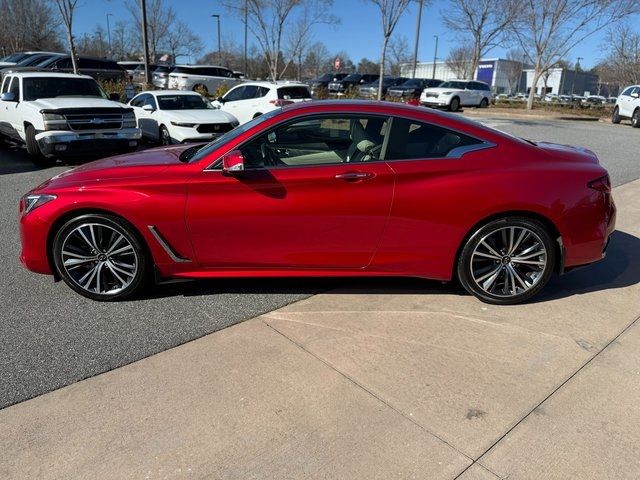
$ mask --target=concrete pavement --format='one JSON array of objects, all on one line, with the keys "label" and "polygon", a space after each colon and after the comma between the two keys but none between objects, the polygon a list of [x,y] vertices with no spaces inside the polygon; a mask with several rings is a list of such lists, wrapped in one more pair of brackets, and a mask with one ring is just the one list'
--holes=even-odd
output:
[{"label": "concrete pavement", "polygon": [[618,229],[606,261],[553,280],[543,296],[524,306],[494,307],[449,290],[429,292],[406,289],[343,289],[324,293],[145,359],[0,411],[0,478],[153,478],[277,479],[284,478],[413,478],[442,479],[638,478],[640,474],[640,292],[640,180],[617,188],[614,193],[619,208]]}]

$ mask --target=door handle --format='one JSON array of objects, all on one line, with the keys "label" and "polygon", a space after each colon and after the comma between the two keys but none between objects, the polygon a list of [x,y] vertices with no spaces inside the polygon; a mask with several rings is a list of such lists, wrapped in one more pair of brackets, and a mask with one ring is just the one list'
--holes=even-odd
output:
[{"label": "door handle", "polygon": [[352,182],[365,180],[374,177],[374,173],[362,172],[349,172],[335,175],[336,179],[348,181]]}]

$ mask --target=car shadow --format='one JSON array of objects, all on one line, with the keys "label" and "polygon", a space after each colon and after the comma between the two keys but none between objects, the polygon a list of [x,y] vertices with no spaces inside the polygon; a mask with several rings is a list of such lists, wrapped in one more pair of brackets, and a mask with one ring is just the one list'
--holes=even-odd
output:
[{"label": "car shadow", "polygon": [[533,304],[592,292],[629,287],[640,283],[640,238],[622,231],[615,231],[612,235],[606,257],[602,261],[569,272],[562,276],[554,276],[550,281],[541,294],[531,300]]},{"label": "car shadow", "polygon": [[[328,291],[338,294],[359,294],[411,295],[422,294],[468,296],[458,282],[442,282],[418,278],[402,277],[353,277],[351,278],[275,278],[187,280],[177,282],[154,285],[135,300],[146,300],[176,296],[186,297],[231,294],[249,294],[309,296]],[[570,272],[562,276],[554,276],[542,292],[527,303],[540,303],[592,292],[628,287],[640,283],[640,239],[625,232],[616,231],[612,236],[606,258],[599,262]]]}]

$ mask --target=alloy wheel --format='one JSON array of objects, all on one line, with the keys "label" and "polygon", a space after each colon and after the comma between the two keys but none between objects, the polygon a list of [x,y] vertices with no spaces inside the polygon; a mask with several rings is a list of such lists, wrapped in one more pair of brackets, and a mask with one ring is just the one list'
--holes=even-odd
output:
[{"label": "alloy wheel", "polygon": [[90,293],[105,296],[116,295],[129,287],[136,277],[139,266],[139,261],[136,250],[129,239],[122,233],[110,226],[99,223],[83,223],[78,225],[67,234],[62,243],[61,255],[62,265],[69,278],[82,289]]},{"label": "alloy wheel", "polygon": [[506,298],[517,296],[529,291],[540,281],[547,266],[549,256],[543,240],[531,229],[521,226],[508,226],[492,230],[480,240],[472,252],[470,266],[472,279],[480,289],[490,295]]}]

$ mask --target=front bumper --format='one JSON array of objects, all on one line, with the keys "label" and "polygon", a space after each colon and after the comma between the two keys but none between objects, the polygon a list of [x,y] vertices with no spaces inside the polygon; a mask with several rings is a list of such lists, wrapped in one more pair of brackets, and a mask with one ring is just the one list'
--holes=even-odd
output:
[{"label": "front bumper", "polygon": [[[39,217],[37,210],[25,215],[21,215],[19,226],[21,245],[20,262],[29,270],[37,273],[46,274],[51,274],[53,273],[48,260],[47,251],[47,239],[50,225]],[[45,208],[46,206],[40,208]]]},{"label": "front bumper", "polygon": [[104,151],[111,152],[136,148],[141,137],[141,130],[137,128],[130,128],[116,131],[92,132],[57,131],[46,131],[36,135],[36,140],[43,155],[65,155],[84,154]]},{"label": "front bumper", "polygon": [[420,97],[420,104],[424,106],[435,107],[437,108],[442,107],[448,107],[451,100],[450,98],[423,97]]}]

